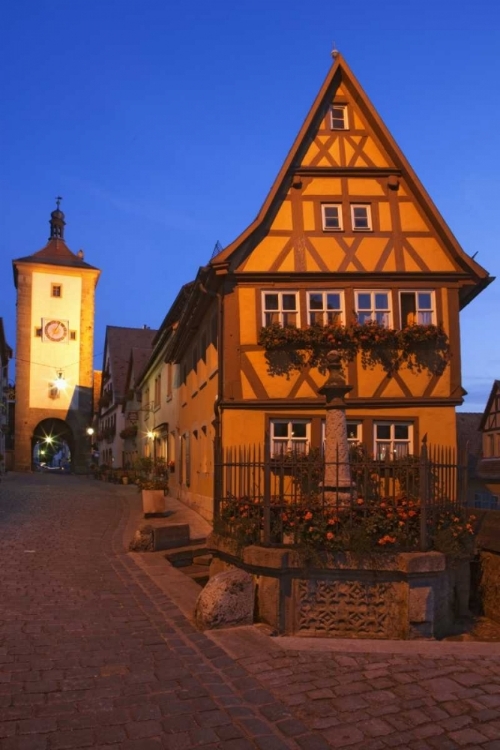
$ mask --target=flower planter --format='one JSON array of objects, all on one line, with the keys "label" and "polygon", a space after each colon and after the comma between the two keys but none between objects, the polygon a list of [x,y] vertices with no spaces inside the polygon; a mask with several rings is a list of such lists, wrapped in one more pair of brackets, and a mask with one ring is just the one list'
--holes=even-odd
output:
[{"label": "flower planter", "polygon": [[144,514],[153,514],[164,513],[166,508],[166,500],[164,490],[142,490],[142,501]]}]

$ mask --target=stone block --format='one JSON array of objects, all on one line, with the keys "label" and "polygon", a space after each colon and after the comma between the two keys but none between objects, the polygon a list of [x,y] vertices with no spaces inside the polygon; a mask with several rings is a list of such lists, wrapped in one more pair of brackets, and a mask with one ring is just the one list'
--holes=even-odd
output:
[{"label": "stone block", "polygon": [[171,524],[154,528],[153,533],[153,547],[154,551],[165,550],[188,545],[190,540],[189,531],[190,533],[189,524]]},{"label": "stone block", "polygon": [[255,587],[252,575],[242,570],[235,569],[226,572],[220,573],[211,578],[198,597],[195,608],[195,622],[198,628],[202,630],[253,624]]},{"label": "stone block", "polygon": [[409,594],[409,618],[411,623],[417,623],[432,622],[434,615],[434,592],[431,586],[420,586],[422,587],[410,588]]}]

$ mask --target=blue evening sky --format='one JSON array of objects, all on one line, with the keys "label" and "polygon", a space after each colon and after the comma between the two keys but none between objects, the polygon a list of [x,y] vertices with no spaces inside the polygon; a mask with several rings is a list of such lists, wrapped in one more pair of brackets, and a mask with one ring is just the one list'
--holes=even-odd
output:
[{"label": "blue evening sky", "polygon": [[[0,308],[10,344],[15,347],[15,294],[10,260],[33,253],[45,245],[55,196],[63,195],[67,243],[74,252],[83,247],[86,261],[103,270],[97,290],[95,368],[100,369],[106,324],[157,328],[178,291],[208,261],[217,240],[227,246],[256,215],[331,64],[330,50],[335,42],[466,252],[495,276],[500,276],[498,228],[500,100],[500,4],[494,0],[478,0],[472,5],[451,0],[394,0],[312,3],[301,0],[186,0],[16,0],[3,15],[0,34],[1,159],[0,168]],[[463,380],[468,393],[463,409],[483,410],[493,379],[500,377],[498,281],[465,309],[461,321]]]}]

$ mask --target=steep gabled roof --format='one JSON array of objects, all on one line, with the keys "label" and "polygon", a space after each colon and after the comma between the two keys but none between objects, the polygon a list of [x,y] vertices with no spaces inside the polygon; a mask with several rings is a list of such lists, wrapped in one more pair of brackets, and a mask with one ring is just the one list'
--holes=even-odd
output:
[{"label": "steep gabled roof", "polygon": [[435,229],[448,253],[463,273],[470,277],[471,283],[461,290],[461,305],[464,306],[493,280],[483,268],[464,252],[380,117],[357,80],[341,56],[337,54],[332,66],[256,218],[242,234],[210,261],[210,265],[217,266],[226,263],[238,264],[244,254],[248,253],[258,240],[258,231],[264,227],[288,191],[293,176],[298,170],[320,121],[340,84],[345,87],[356,102],[374,133],[387,152],[395,170],[403,175]]},{"label": "steep gabled roof", "polygon": [[151,352],[152,344],[156,331],[148,328],[132,328],[113,326],[107,326],[106,331],[106,338],[104,350],[104,365],[106,360],[106,353],[109,355],[110,373],[113,385],[113,391],[117,399],[124,395],[126,383],[130,354],[133,349],[145,349]]},{"label": "steep gabled roof", "polygon": [[500,391],[500,380],[494,380],[492,388],[485,407],[479,427],[479,430],[484,430],[486,420],[488,416],[493,405],[493,402],[497,391]]}]

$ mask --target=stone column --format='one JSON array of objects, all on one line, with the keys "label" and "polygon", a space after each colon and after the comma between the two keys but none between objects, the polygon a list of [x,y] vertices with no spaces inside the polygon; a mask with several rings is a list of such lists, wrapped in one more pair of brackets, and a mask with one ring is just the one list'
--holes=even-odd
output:
[{"label": "stone column", "polygon": [[337,351],[330,351],[326,356],[327,365],[329,372],[326,382],[318,389],[318,393],[326,397],[326,423],[324,452],[325,458],[324,490],[326,503],[337,503],[341,504],[350,502],[351,492],[351,475],[349,461],[349,446],[348,442],[345,412],[345,395],[352,390],[352,386],[346,384],[342,371],[340,355]]}]

